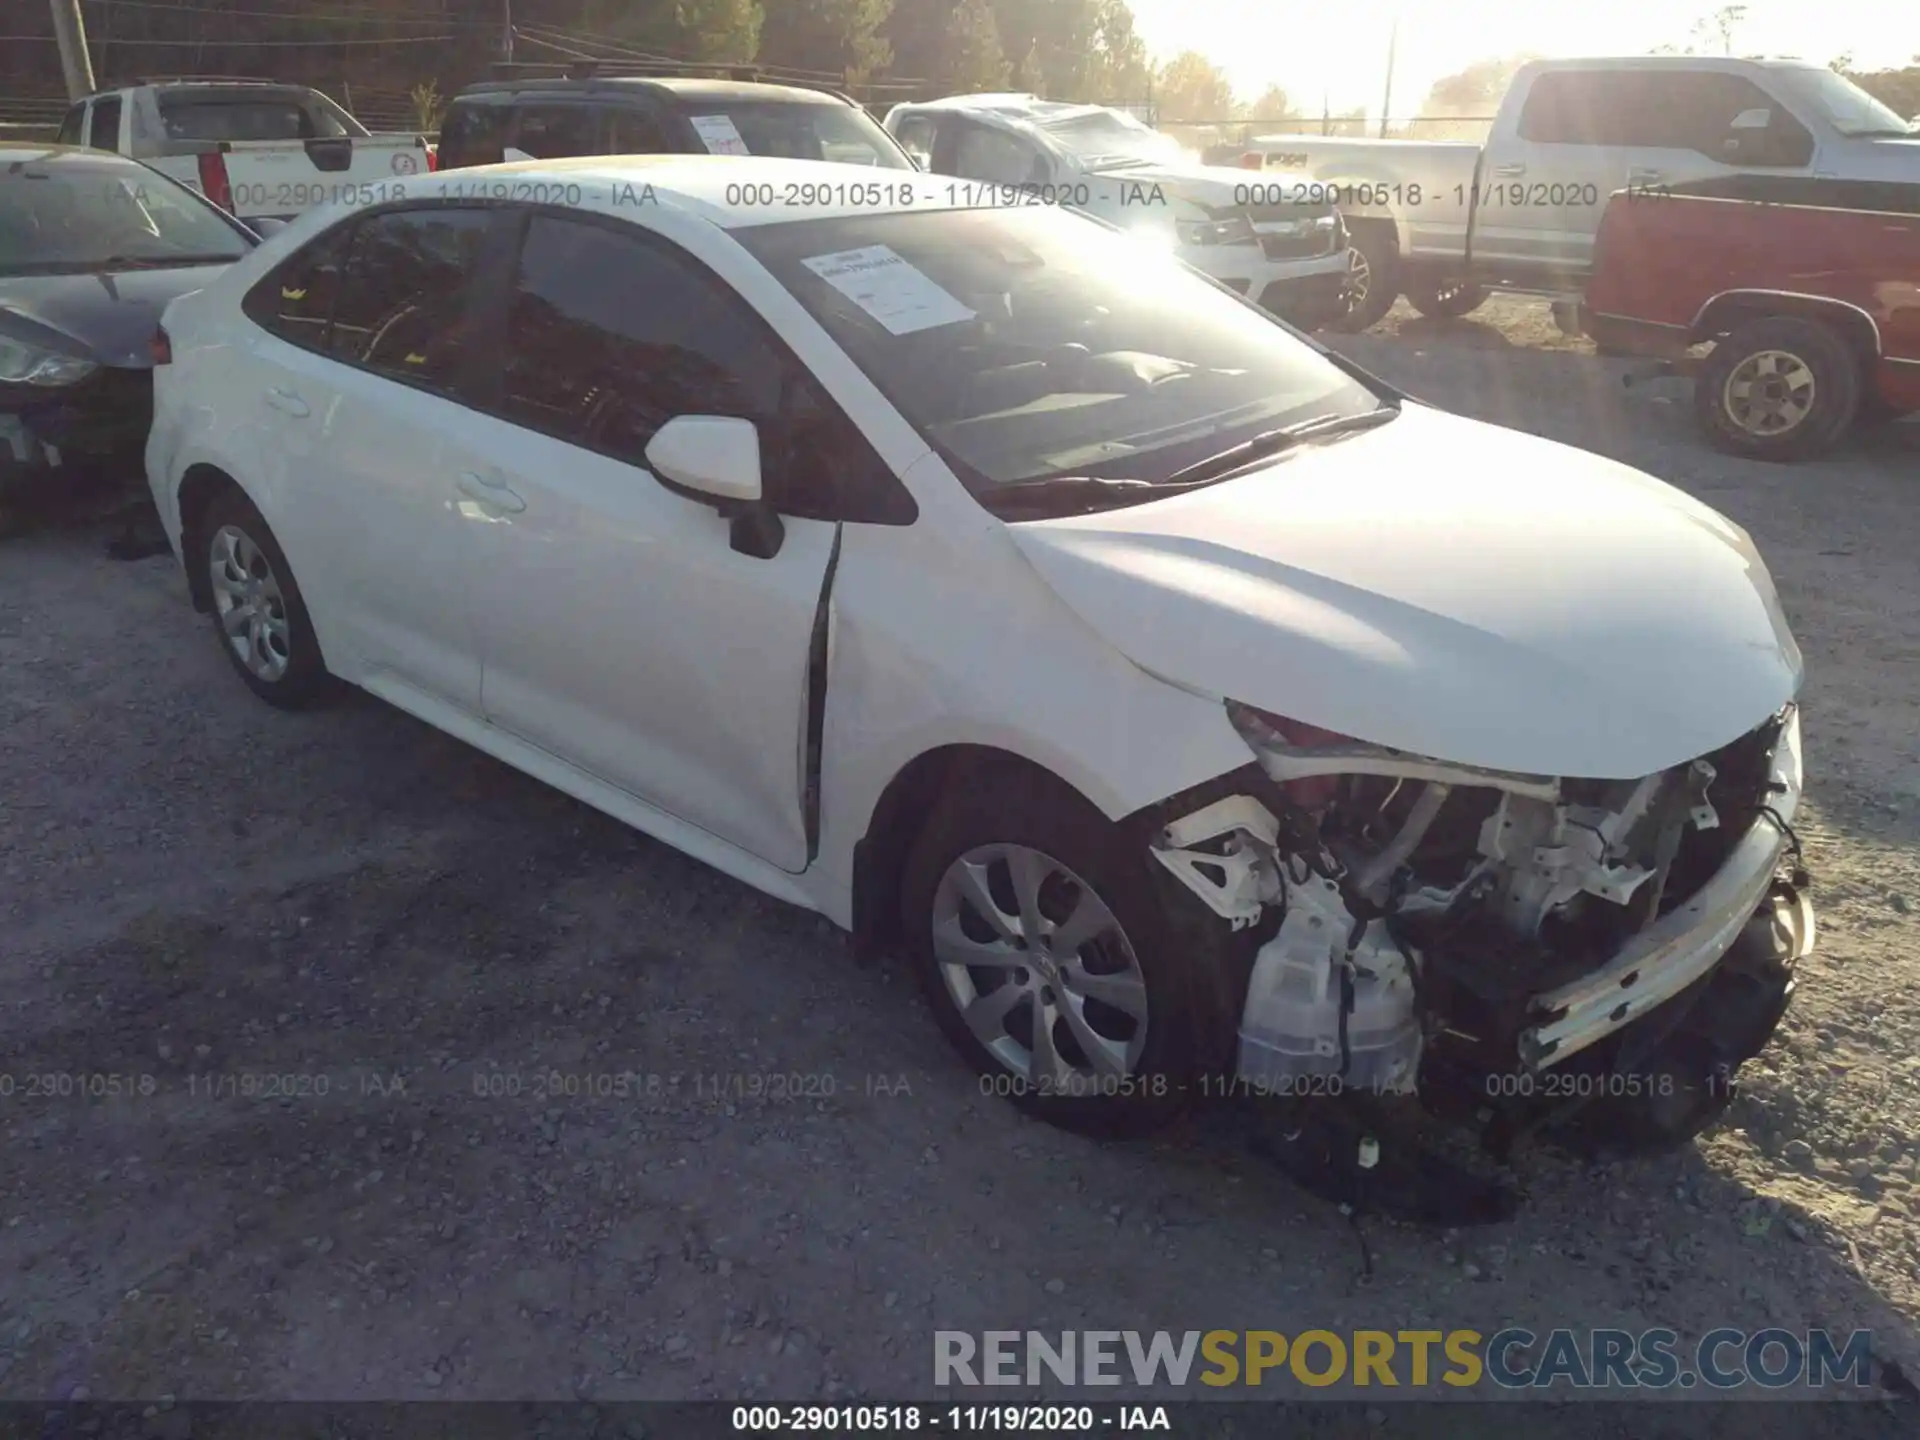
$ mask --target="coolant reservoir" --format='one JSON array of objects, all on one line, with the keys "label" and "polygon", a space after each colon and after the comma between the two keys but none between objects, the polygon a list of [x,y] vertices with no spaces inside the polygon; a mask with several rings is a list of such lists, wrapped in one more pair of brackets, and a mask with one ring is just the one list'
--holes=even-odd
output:
[{"label": "coolant reservoir", "polygon": [[1343,1090],[1389,1092],[1412,1090],[1422,1042],[1408,961],[1379,922],[1371,923],[1354,952],[1353,1006],[1346,1020],[1348,1062],[1343,1074],[1340,1038],[1341,1002],[1340,970],[1354,924],[1332,882],[1316,876],[1303,885],[1290,886],[1285,917],[1278,934],[1257,952],[1240,1030],[1239,1075],[1252,1092],[1266,1094],[1329,1094]]}]

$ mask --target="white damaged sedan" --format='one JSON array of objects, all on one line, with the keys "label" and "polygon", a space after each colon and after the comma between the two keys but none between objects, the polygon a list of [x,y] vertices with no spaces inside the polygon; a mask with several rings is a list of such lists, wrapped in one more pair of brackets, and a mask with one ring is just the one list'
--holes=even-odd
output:
[{"label": "white damaged sedan", "polygon": [[1765,566],[1740,527],[1657,480],[1588,453],[1438,412],[1403,396],[1162,253],[1049,207],[953,209],[943,187],[820,163],[670,156],[538,162],[419,178],[365,206],[316,210],[165,315],[147,470],[193,600],[243,681],[269,703],[304,706],[346,681],[878,948],[909,952],[941,1027],[990,1088],[1063,1125],[1136,1130],[1201,1097],[1404,1093],[1517,1133],[1596,1112],[1649,1144],[1689,1138],[1725,1105],[1734,1071],[1772,1035],[1814,934],[1792,823],[1801,788],[1798,654]]}]

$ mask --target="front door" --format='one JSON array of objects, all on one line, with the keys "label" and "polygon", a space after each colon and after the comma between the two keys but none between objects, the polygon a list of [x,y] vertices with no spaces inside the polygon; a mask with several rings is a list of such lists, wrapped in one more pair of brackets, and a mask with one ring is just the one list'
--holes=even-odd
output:
[{"label": "front door", "polygon": [[645,444],[675,414],[734,415],[763,424],[763,449],[780,414],[791,365],[741,299],[674,246],[627,225],[553,211],[532,213],[504,309],[500,374],[462,437],[472,466],[461,478],[463,526],[472,539],[470,592],[483,655],[482,702],[488,722],[768,862],[797,873],[809,860],[802,789],[809,648],[837,527],[830,521],[787,517],[783,544],[770,559],[732,550],[728,524],[711,507],[668,490],[646,469]]}]

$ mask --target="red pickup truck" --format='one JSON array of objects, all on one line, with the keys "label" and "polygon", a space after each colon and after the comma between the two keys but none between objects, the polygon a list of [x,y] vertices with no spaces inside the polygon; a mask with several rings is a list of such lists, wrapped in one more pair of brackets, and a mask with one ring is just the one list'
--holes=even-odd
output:
[{"label": "red pickup truck", "polygon": [[[1581,325],[1603,349],[1663,358],[1663,372],[1692,374],[1696,414],[1711,441],[1724,450],[1758,459],[1801,459],[1827,450],[1857,421],[1889,420],[1920,410],[1920,184],[1744,174],[1656,191],[1624,191],[1610,198],[1598,232],[1594,268],[1581,309]],[[1705,359],[1689,359],[1687,351],[1710,341]]]}]

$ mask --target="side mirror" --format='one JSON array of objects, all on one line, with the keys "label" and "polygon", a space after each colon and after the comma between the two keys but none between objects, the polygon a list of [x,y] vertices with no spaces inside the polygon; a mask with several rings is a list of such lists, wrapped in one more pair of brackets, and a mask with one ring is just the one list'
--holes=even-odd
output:
[{"label": "side mirror", "polygon": [[262,217],[243,222],[263,240],[267,239],[287,228],[289,221],[276,217]]},{"label": "side mirror", "polygon": [[760,441],[754,422],[737,417],[681,415],[663,424],[646,447],[646,459],[658,480],[670,490],[710,505],[730,523],[730,543],[737,552],[770,559],[780,548],[785,533],[778,514],[765,502],[762,486]]}]

